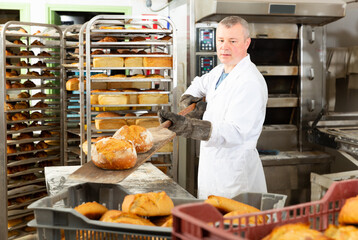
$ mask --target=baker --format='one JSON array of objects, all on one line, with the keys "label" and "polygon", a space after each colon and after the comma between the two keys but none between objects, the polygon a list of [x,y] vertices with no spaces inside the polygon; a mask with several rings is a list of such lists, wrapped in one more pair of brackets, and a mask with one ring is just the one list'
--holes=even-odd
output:
[{"label": "baker", "polygon": [[[242,192],[267,192],[265,177],[261,161],[256,148],[257,141],[261,133],[265,115],[268,94],[266,83],[262,75],[251,61],[247,50],[251,42],[247,21],[237,16],[231,16],[223,19],[218,25],[216,36],[217,55],[222,63],[203,76],[194,78],[190,86],[181,97],[179,106],[183,108],[195,102],[197,103],[196,107],[193,112],[185,117],[174,113],[162,110],[158,112],[161,121],[171,120],[172,125],[169,129],[175,132],[179,136],[201,140],[198,175],[198,198],[206,199],[208,195],[217,195],[231,198]],[[206,102],[202,101],[204,97]]]}]

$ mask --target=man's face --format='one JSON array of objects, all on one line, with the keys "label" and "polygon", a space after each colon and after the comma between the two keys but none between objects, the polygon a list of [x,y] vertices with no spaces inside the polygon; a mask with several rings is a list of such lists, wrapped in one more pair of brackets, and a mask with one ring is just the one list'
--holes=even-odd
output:
[{"label": "man's face", "polygon": [[225,66],[232,67],[234,66],[242,59],[247,55],[247,50],[250,44],[251,40],[250,38],[245,38],[244,30],[241,24],[237,24],[231,27],[232,28],[227,28],[225,25],[219,24],[217,29],[216,36],[217,51],[217,55],[220,60]]}]

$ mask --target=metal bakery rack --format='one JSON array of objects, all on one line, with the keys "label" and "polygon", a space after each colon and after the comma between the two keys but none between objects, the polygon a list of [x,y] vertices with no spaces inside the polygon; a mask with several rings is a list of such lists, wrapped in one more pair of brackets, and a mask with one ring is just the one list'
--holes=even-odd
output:
[{"label": "metal bakery rack", "polygon": [[[80,41],[80,53],[86,52],[85,57],[85,71],[82,75],[87,77],[83,92],[80,85],[80,92],[87,93],[82,95],[85,99],[79,101],[85,103],[86,114],[81,113],[81,119],[85,118],[86,132],[81,139],[81,147],[85,140],[105,136],[112,136],[116,129],[96,128],[95,122],[105,120],[120,120],[136,122],[140,120],[155,120],[159,126],[159,120],[155,113],[159,110],[164,108],[176,112],[176,105],[175,88],[177,83],[176,36],[175,27],[170,19],[159,16],[137,16],[98,15],[90,20],[84,29],[86,42]],[[177,167],[178,151],[176,141],[174,139],[173,147],[157,154],[150,160],[175,180],[177,180]],[[98,98],[110,96],[118,97],[123,96],[128,100],[120,104],[95,102],[91,97]],[[145,65],[145,59],[169,59],[169,65],[165,66],[159,65]],[[139,96],[156,96],[167,98],[164,102],[141,102]],[[103,112],[110,112],[118,114],[117,117],[96,117]],[[91,159],[91,142],[87,141],[88,153],[87,158]],[[135,60],[135,64],[128,64],[128,59]],[[81,83],[84,83],[84,78],[80,78]],[[102,84],[106,84],[106,91],[104,88]],[[165,40],[161,37],[170,38]],[[100,61],[106,62],[101,65]],[[152,115],[142,115],[151,113]]]},{"label": "metal bakery rack", "polygon": [[1,76],[0,101],[5,113],[0,117],[1,127],[1,155],[0,159],[2,172],[0,179],[1,184],[0,193],[2,197],[0,201],[1,219],[2,223],[8,222],[8,227],[1,223],[0,236],[9,236],[9,239],[16,238],[34,233],[36,229],[27,227],[26,223],[33,218],[33,210],[26,209],[28,205],[42,197],[47,195],[43,170],[45,166],[62,165],[63,153],[61,138],[62,123],[61,119],[62,99],[61,77],[62,73],[62,32],[58,26],[46,24],[11,21],[2,26],[0,44],[2,51],[0,55],[0,69]]}]

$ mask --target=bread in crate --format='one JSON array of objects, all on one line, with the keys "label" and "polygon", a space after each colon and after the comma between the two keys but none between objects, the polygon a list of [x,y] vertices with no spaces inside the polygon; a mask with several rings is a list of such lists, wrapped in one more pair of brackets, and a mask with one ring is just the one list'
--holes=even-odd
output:
[{"label": "bread in crate", "polygon": [[[127,124],[125,120],[123,119],[118,119],[121,115],[117,113],[113,112],[104,112],[97,115],[96,118],[105,117],[112,118],[114,119],[95,119],[95,125],[96,129],[118,129]],[[117,120],[116,118],[114,117],[117,117]]]},{"label": "bread in crate", "polygon": [[146,217],[155,216],[161,216],[170,215],[171,211],[174,206],[172,199],[164,192],[151,192],[142,194],[128,195],[124,198],[122,205],[122,209],[124,212],[128,212],[136,214],[142,216],[148,216]]}]

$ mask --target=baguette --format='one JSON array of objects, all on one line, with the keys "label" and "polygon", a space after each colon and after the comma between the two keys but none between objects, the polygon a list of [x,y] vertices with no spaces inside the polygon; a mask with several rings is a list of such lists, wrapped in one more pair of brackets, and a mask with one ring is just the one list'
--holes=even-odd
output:
[{"label": "baguette", "polygon": [[137,214],[137,215],[150,217],[151,216],[163,216],[171,214],[171,211],[174,206],[173,202],[169,196],[163,191],[161,192],[152,192],[140,194],[131,195],[127,195],[124,199],[122,205],[122,211]]},{"label": "baguette", "polygon": [[109,210],[101,217],[100,221],[107,222],[119,223],[132,224],[142,225],[151,226],[156,226],[148,220],[131,213],[119,211],[120,210]]},{"label": "baguette", "polygon": [[228,212],[232,212],[238,210],[239,210],[243,212],[247,212],[247,213],[260,211],[260,210],[249,205],[236,201],[235,200],[219,196],[210,195],[206,201],[204,202],[210,204],[215,207],[221,211],[228,213]]}]

